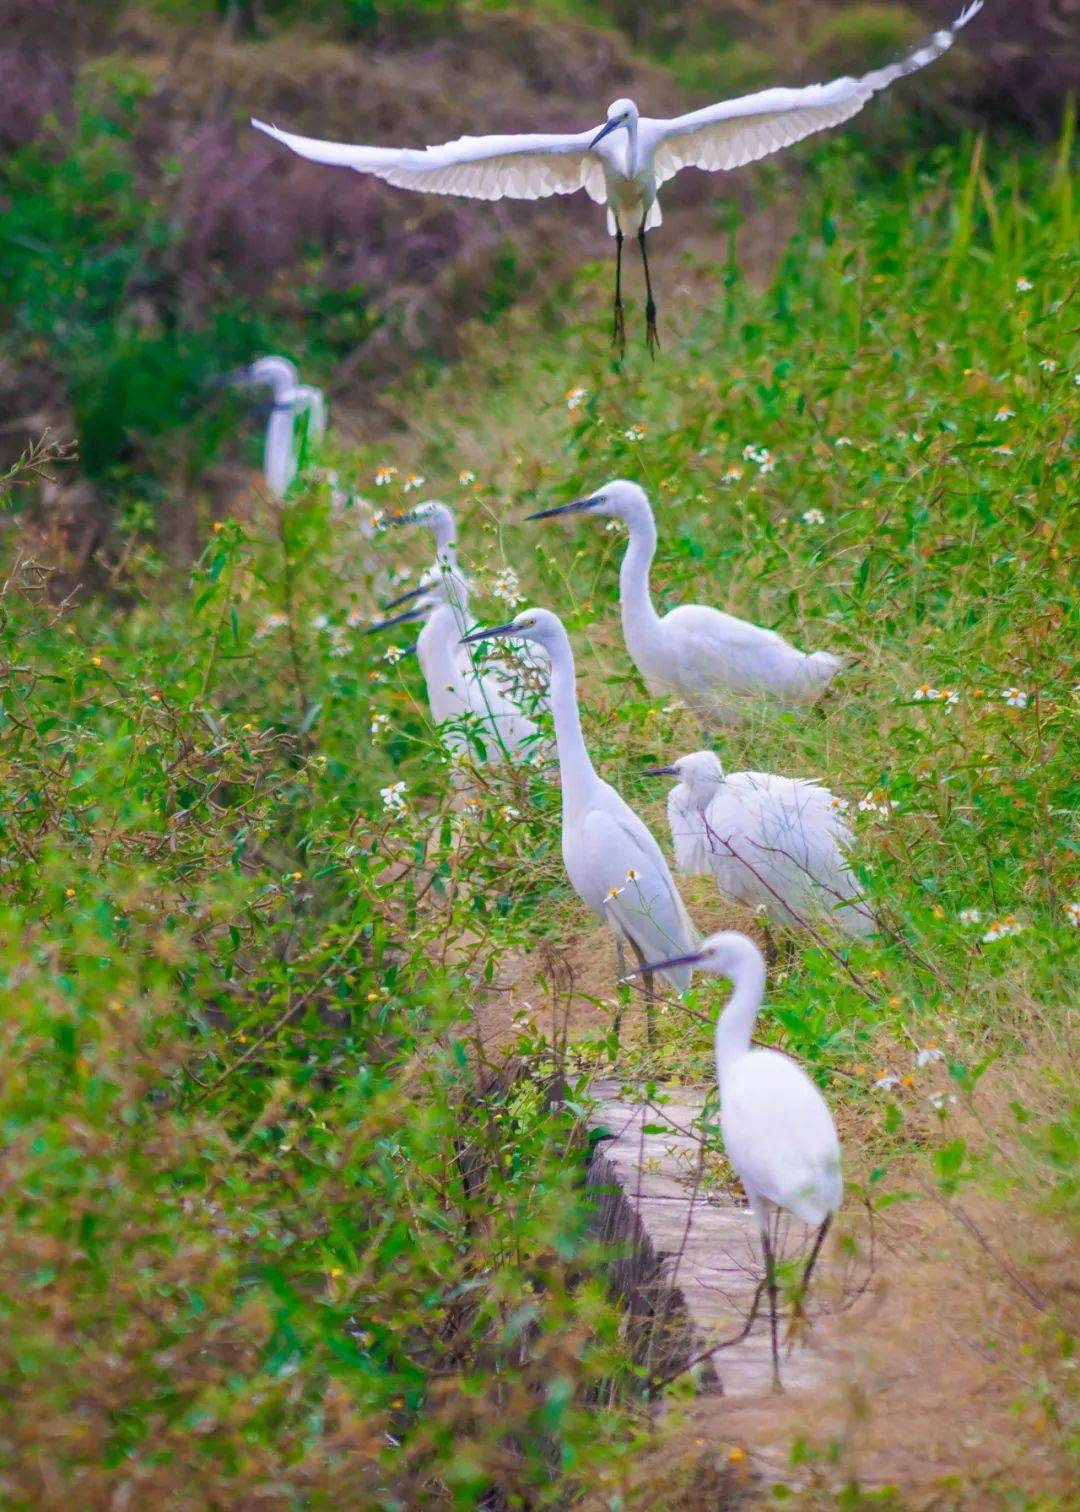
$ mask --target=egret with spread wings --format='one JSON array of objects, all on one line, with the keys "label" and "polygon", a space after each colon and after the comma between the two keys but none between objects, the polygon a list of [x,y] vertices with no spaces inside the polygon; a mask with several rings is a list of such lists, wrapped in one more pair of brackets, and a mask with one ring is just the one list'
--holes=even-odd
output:
[{"label": "egret with spread wings", "polygon": [[624,340],[621,277],[623,226],[634,227],[640,247],[646,283],[647,342],[651,351],[657,346],[656,311],[648,265],[646,233],[662,221],[657,191],[681,169],[728,170],[747,164],[852,117],[876,94],[898,79],[931,64],[951,46],[956,33],[980,10],[984,0],[972,0],[949,29],[938,31],[927,44],[896,63],[863,75],[800,88],[773,88],[668,119],[641,116],[634,101],[621,98],[609,106],[604,125],[580,133],[467,136],[445,144],[417,149],[342,144],[294,135],[255,120],[253,124],[306,159],[374,175],[395,186],[420,191],[491,200],[510,198],[529,200],[584,190],[595,203],[607,205],[608,232],[617,239],[613,338],[621,350]]}]

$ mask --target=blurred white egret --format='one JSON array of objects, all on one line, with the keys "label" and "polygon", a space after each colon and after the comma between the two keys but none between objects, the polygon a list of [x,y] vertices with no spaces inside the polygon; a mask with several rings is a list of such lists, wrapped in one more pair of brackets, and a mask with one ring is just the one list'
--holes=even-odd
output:
[{"label": "blurred white egret", "polygon": [[[562,854],[569,880],[583,902],[613,928],[621,959],[621,941],[625,937],[645,971],[648,1033],[652,1036],[653,973],[646,963],[660,955],[693,948],[698,939],[657,841],[613,787],[596,774],[583,739],[576,693],[574,659],[566,632],[558,617],[546,609],[528,609],[506,624],[471,632],[466,643],[507,636],[541,645],[551,661],[551,702],[559,760],[562,797]],[[691,974],[685,966],[663,971],[664,978],[681,993],[690,985]]]},{"label": "blurred white egret", "polygon": [[456,753],[477,755],[480,747],[486,763],[519,762],[542,753],[544,748],[537,725],[508,696],[500,678],[474,665],[463,635],[476,624],[469,613],[467,584],[462,576],[445,564],[440,571],[427,570],[423,590],[402,597],[416,599],[412,606],[395,617],[372,627],[372,631],[422,618],[426,620],[415,647],[425,679],[431,716],[437,726],[452,725],[444,734],[446,746]]},{"label": "blurred white egret", "polygon": [[755,944],[743,934],[722,931],[707,938],[698,951],[676,959],[653,963],[653,969],[690,968],[727,977],[734,991],[718,1018],[715,1034],[715,1058],[720,1100],[720,1130],[729,1161],[744,1188],[762,1239],[768,1288],[774,1389],[780,1387],[777,1329],[777,1297],[774,1217],[784,1210],[817,1230],[804,1270],[796,1306],[800,1306],[833,1216],[840,1207],[843,1188],[839,1141],[832,1115],[819,1089],[793,1061],[775,1050],[751,1047],[751,1037],[765,991],[765,961]]},{"label": "blurred white egret", "polygon": [[874,932],[874,917],[863,900],[845,854],[854,838],[833,795],[816,781],[751,771],[725,774],[720,759],[705,749],[679,758],[670,766],[649,769],[649,775],[672,775],[679,779],[668,798],[668,812],[677,870],[685,874],[713,875],[721,893],[752,908],[762,908],[770,920],[785,926],[814,924],[826,918],[851,937],[866,937]]},{"label": "blurred white egret", "polygon": [[428,500],[406,512],[385,517],[383,523],[388,526],[399,526],[416,525],[430,529],[435,539],[436,553],[435,566],[446,564],[456,573],[460,571],[456,549],[457,533],[456,519],[451,507],[439,500]]},{"label": "blurred white egret", "polygon": [[586,498],[527,516],[533,520],[577,513],[612,516],[626,524],[629,540],[620,571],[620,608],[625,645],[649,689],[659,695],[676,692],[704,724],[730,721],[737,715],[739,698],[765,694],[787,707],[814,700],[843,665],[839,657],[827,652],[803,653],[774,632],[710,607],[683,604],[661,617],[654,608],[649,587],[649,573],[658,540],[653,513],[644,491],[634,483],[616,479]]},{"label": "blurred white egret", "polygon": [[646,280],[647,340],[651,350],[656,345],[656,313],[648,267],[645,232],[662,222],[657,190],[682,169],[729,170],[763,157],[854,116],[877,93],[905,75],[929,65],[951,46],[955,34],[980,10],[983,0],[973,0],[952,25],[898,63],[862,75],[800,88],[773,88],[668,119],[642,117],[632,99],[618,99],[608,107],[605,124],[579,133],[468,136],[440,145],[417,149],[342,144],[290,134],[255,119],[252,124],[306,159],[373,175],[401,188],[490,200],[506,197],[529,200],[584,190],[592,200],[607,207],[608,230],[617,243],[613,338],[622,346],[621,260],[624,222],[638,237]]},{"label": "blurred white egret", "polygon": [[291,361],[279,356],[268,356],[259,359],[233,377],[231,381],[237,384],[270,386],[273,398],[265,436],[263,470],[269,490],[278,498],[284,498],[297,473],[300,462],[301,437],[310,445],[324,436],[326,428],[326,406],[321,389],[299,383],[297,369]]}]

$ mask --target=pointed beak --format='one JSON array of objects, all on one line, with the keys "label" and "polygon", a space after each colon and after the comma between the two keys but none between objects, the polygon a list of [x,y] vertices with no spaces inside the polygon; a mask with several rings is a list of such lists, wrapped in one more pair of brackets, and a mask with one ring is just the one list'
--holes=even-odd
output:
[{"label": "pointed beak", "polygon": [[525,516],[526,520],[536,520],[575,513],[585,512],[599,502],[597,496],[590,496],[572,502],[568,504],[547,509]]},{"label": "pointed beak", "polygon": [[402,513],[386,516],[382,522],[385,528],[414,525],[421,521],[416,511],[408,511]]},{"label": "pointed beak", "polygon": [[383,619],[378,623],[367,628],[363,634],[370,635],[421,618],[426,613],[426,605],[419,605],[406,610],[400,614],[387,619]]},{"label": "pointed beak", "polygon": [[382,606],[383,613],[388,612],[425,594],[428,589],[421,585],[406,591]]},{"label": "pointed beak", "polygon": [[234,370],[228,373],[213,375],[206,380],[206,387],[212,390],[218,390],[226,388],[241,386],[249,381],[248,376],[249,368]]},{"label": "pointed beak", "polygon": [[465,645],[474,644],[482,641],[507,635],[515,631],[516,627],[515,622],[511,621],[497,626],[476,630],[461,638],[460,644]]},{"label": "pointed beak", "polygon": [[695,952],[688,954],[632,968],[625,975],[634,976],[646,973],[652,974],[683,966],[696,966],[705,958],[702,952]]},{"label": "pointed beak", "polygon": [[651,767],[643,769],[643,775],[654,777],[667,776],[678,776],[677,768],[670,766],[661,766],[659,767]]},{"label": "pointed beak", "polygon": [[598,132],[594,137],[589,144],[589,150],[595,148],[600,141],[613,131],[619,127],[625,125],[625,121],[620,119],[616,119],[607,122]]}]

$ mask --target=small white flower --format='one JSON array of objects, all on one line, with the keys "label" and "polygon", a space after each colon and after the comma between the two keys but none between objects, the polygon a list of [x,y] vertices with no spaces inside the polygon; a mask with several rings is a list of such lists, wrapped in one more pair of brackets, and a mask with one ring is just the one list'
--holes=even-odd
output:
[{"label": "small white flower", "polygon": [[275,631],[288,625],[288,617],[281,613],[274,613],[265,617],[255,630],[255,639],[263,639]]},{"label": "small white flower", "polygon": [[346,626],[351,629],[356,629],[368,623],[379,623],[380,616],[369,616],[363,611],[355,607],[346,614]]},{"label": "small white flower", "polygon": [[720,479],[722,486],[729,486],[742,478],[743,474],[743,469],[737,466],[730,466],[724,473]]},{"label": "small white flower", "polygon": [[1015,416],[1015,411],[1007,406],[1003,406],[998,409],[994,416],[995,422],[1005,422]]},{"label": "small white flower", "polygon": [[911,696],[913,701],[938,701],[942,699],[942,693],[931,685],[923,684],[916,688]]},{"label": "small white flower", "polygon": [[380,795],[385,809],[390,812],[402,812],[407,804],[404,795],[406,791],[406,785],[404,781],[400,781],[394,784],[380,789]]},{"label": "small white flower", "polygon": [[982,913],[980,909],[976,907],[968,907],[959,911],[958,918],[962,926],[975,926],[982,922]]},{"label": "small white flower", "polygon": [[848,812],[850,806],[849,801],[841,797],[836,796],[832,796],[830,802],[832,809],[838,813],[842,814]]},{"label": "small white flower", "polygon": [[1028,292],[1032,290],[1034,286],[1033,282],[1026,276],[1021,276],[1016,279],[1016,289],[1020,292]]},{"label": "small white flower", "polygon": [[520,818],[520,813],[518,809],[510,805],[504,805],[501,810],[503,817],[512,821]]},{"label": "small white flower", "polygon": [[613,517],[607,520],[604,527],[605,531],[609,533],[616,533],[622,531],[624,528],[622,521]]},{"label": "small white flower", "polygon": [[626,889],[618,887],[611,887],[608,891],[603,901],[605,905],[615,900]]},{"label": "small white flower", "polygon": [[1010,457],[1014,455],[1014,448],[1007,445],[1000,445],[993,448],[994,454]]},{"label": "small white flower", "polygon": [[468,469],[464,469],[459,472],[458,479],[459,483],[463,486],[467,486],[474,483],[476,479],[475,473]]},{"label": "small white flower", "polygon": [[1023,927],[1013,915],[1008,915],[1003,920],[993,922],[981,938],[984,943],[992,943],[1002,938],[1019,934]]},{"label": "small white flower", "polygon": [[882,1072],[875,1077],[872,1084],[873,1090],[880,1091],[887,1091],[901,1084],[901,1079],[898,1075]]},{"label": "small white flower", "polygon": [[641,424],[634,424],[624,431],[624,437],[627,441],[636,442],[643,440],[646,434],[646,427]]},{"label": "small white flower", "polygon": [[388,728],[390,724],[389,716],[385,714],[376,712],[372,714],[370,724],[370,733],[372,738],[377,740],[381,736],[382,732]]},{"label": "small white flower", "polygon": [[853,443],[851,439],[845,436],[836,437],[834,444],[836,448],[849,447],[853,445]]},{"label": "small white flower", "polygon": [[311,621],[311,627],[317,631],[321,631],[327,629],[330,623],[328,617],[325,613],[321,613],[314,616]]},{"label": "small white flower", "polygon": [[405,657],[406,653],[402,648],[392,645],[383,654],[382,660],[391,665],[395,664]]},{"label": "small white flower", "polygon": [[1058,364],[1055,359],[1045,358],[1039,361],[1040,368],[1047,372],[1052,374],[1057,370]]},{"label": "small white flower", "polygon": [[875,813],[880,816],[887,817],[891,811],[893,806],[888,800],[879,801],[873,793],[869,793],[858,801],[857,809],[861,812]]},{"label": "small white flower", "polygon": [[758,454],[757,460],[760,473],[764,475],[770,473],[775,470],[776,463],[772,454],[768,450],[763,448]]},{"label": "small white flower", "polygon": [[583,386],[577,385],[568,390],[565,397],[567,410],[573,412],[579,408],[587,396],[588,390]]},{"label": "small white flower", "polygon": [[425,477],[414,473],[409,473],[405,479],[403,485],[403,491],[406,493],[420,489],[426,481]]},{"label": "small white flower", "polygon": [[804,523],[808,525],[823,525],[825,522],[825,515],[819,508],[811,508],[804,512],[801,517]]},{"label": "small white flower", "polygon": [[744,461],[757,461],[758,449],[754,444],[749,444],[743,447],[742,456]]},{"label": "small white flower", "polygon": [[374,477],[375,486],[381,487],[389,485],[397,474],[398,470],[395,466],[383,466],[377,467]]},{"label": "small white flower", "polygon": [[1028,706],[1028,694],[1016,688],[1008,688],[1002,692],[1001,696],[1008,707],[1023,709]]},{"label": "small white flower", "polygon": [[626,881],[629,883],[638,881],[638,873],[634,867],[628,867],[626,873]]},{"label": "small white flower", "polygon": [[1080,928],[1080,901],[1070,901],[1065,906],[1064,912],[1068,920],[1075,927]]},{"label": "small white flower", "polygon": [[960,702],[959,693],[955,690],[941,690],[943,698],[947,706],[955,706]]},{"label": "small white flower", "polygon": [[946,1058],[944,1054],[933,1041],[918,1051],[916,1057],[916,1063],[919,1069],[938,1062],[943,1062]]},{"label": "small white flower", "polygon": [[954,1094],[947,1094],[939,1092],[931,1093],[927,1100],[930,1108],[939,1114],[944,1113],[947,1107],[956,1103],[956,1098]]},{"label": "small white flower", "polygon": [[522,601],[518,576],[512,568],[506,567],[499,572],[493,581],[491,590],[492,595],[510,607],[514,607]]}]

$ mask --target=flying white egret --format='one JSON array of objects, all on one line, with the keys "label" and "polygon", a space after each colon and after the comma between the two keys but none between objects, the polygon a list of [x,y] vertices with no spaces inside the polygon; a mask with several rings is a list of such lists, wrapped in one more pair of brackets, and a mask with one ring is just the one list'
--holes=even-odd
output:
[{"label": "flying white egret", "polygon": [[228,380],[237,385],[265,385],[271,387],[273,398],[265,436],[263,469],[268,487],[277,498],[284,498],[299,469],[302,434],[307,444],[322,439],[326,429],[326,406],[322,390],[298,382],[298,370],[291,361],[279,356],[267,356],[257,360]]},{"label": "flying white egret", "polygon": [[291,134],[255,119],[252,124],[306,159],[373,175],[400,188],[490,200],[506,197],[527,200],[582,191],[607,209],[608,231],[617,240],[613,340],[624,345],[621,283],[623,223],[632,226],[639,242],[646,283],[647,341],[651,351],[657,345],[656,314],[646,248],[646,232],[662,222],[657,190],[682,169],[727,170],[742,166],[851,118],[877,93],[900,78],[932,63],[951,46],[955,35],[981,8],[982,0],[972,0],[949,29],[937,32],[927,44],[895,64],[862,75],[800,88],[774,88],[664,120],[640,115],[634,100],[622,98],[608,106],[605,124],[579,133],[468,136],[440,145],[416,149],[342,144]]},{"label": "flying white egret", "polygon": [[769,1297],[773,1387],[780,1390],[777,1326],[777,1292],[773,1218],[784,1210],[817,1230],[803,1273],[797,1305],[801,1307],[816,1260],[842,1196],[840,1145],[832,1115],[819,1089],[793,1061],[775,1050],[751,1047],[751,1037],[765,991],[765,961],[755,944],[741,933],[721,932],[708,937],[697,951],[672,960],[653,962],[652,970],[691,968],[728,978],[734,991],[718,1018],[715,1034],[715,1060],[720,1099],[720,1130],[729,1161],[744,1188],[762,1240]]},{"label": "flying white egret", "polygon": [[[528,609],[505,624],[473,632],[465,638],[467,644],[498,637],[512,637],[540,645],[551,660],[551,702],[559,761],[562,796],[562,855],[569,880],[583,902],[612,928],[621,960],[621,944],[625,937],[645,971],[648,1035],[652,1038],[653,975],[648,960],[694,947],[698,939],[660,848],[646,826],[615,790],[595,772],[583,738],[576,693],[574,658],[566,632],[558,617],[546,609]],[[663,971],[664,978],[680,993],[690,985],[691,974],[685,966]]]},{"label": "flying white egret", "polygon": [[763,908],[768,918],[782,926],[811,926],[826,918],[851,937],[866,937],[874,932],[874,917],[864,901],[845,854],[854,838],[833,795],[816,781],[751,771],[725,774],[720,759],[705,749],[679,758],[669,766],[648,769],[648,775],[672,775],[679,779],[668,798],[668,813],[678,872],[713,876],[721,893],[752,908]]},{"label": "flying white egret", "polygon": [[425,679],[431,716],[436,726],[452,726],[444,735],[447,748],[461,755],[482,753],[482,760],[493,765],[505,760],[517,763],[544,752],[538,726],[508,697],[501,679],[474,665],[462,636],[476,623],[469,614],[467,584],[462,576],[446,566],[437,575],[429,569],[427,587],[412,606],[393,618],[372,627],[373,631],[422,618],[426,620],[415,647]]},{"label": "flying white egret", "polygon": [[739,701],[754,695],[767,695],[787,707],[816,699],[842,666],[841,658],[827,652],[804,653],[789,644],[780,635],[711,607],[683,604],[661,617],[654,608],[649,587],[649,573],[658,540],[654,516],[644,491],[634,483],[617,479],[586,498],[527,516],[534,520],[579,513],[615,517],[626,525],[629,539],[620,570],[620,607],[625,646],[651,692],[679,695],[703,723],[728,722],[737,717]]}]

